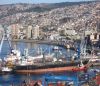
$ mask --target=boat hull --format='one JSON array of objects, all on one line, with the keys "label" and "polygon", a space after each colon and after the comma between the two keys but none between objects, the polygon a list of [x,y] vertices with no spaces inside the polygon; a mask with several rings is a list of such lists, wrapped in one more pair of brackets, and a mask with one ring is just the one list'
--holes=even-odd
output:
[{"label": "boat hull", "polygon": [[12,74],[14,72],[10,71],[0,71],[0,74],[5,74],[3,75],[8,74]]},{"label": "boat hull", "polygon": [[42,74],[50,72],[53,73],[58,73],[72,71],[82,71],[86,70],[87,67],[85,65],[88,63],[86,61],[82,62],[84,63],[84,66],[82,67],[78,67],[78,63],[79,64],[81,63],[78,61],[76,62],[63,63],[49,64],[44,64],[38,65],[34,65],[20,66],[20,65],[15,67],[15,71],[14,69],[15,73],[22,74],[29,74],[27,73],[32,74]]},{"label": "boat hull", "polygon": [[52,73],[58,73],[67,72],[71,72],[84,71],[88,68],[84,67],[86,66],[82,67],[71,66],[67,67],[60,67],[52,68],[42,69],[28,70],[16,70],[16,73],[21,74],[39,74]]}]

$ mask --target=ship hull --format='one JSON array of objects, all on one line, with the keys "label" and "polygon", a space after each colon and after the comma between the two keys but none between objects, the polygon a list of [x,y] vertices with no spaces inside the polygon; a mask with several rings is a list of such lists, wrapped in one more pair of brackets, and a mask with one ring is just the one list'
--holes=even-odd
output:
[{"label": "ship hull", "polygon": [[[73,62],[71,63],[66,63],[52,64],[46,64],[38,65],[34,65],[20,66],[16,66],[14,71],[16,72],[14,73],[23,74],[29,74],[27,73],[32,74],[42,74],[50,72],[53,73],[58,73],[70,71],[82,71],[86,70],[86,66],[80,67],[78,67],[78,64],[81,62]],[[84,66],[86,63],[88,62],[84,62]]]},{"label": "ship hull", "polygon": [[85,66],[81,68],[81,67],[72,66],[70,67],[60,67],[54,68],[42,69],[28,70],[16,70],[16,73],[21,74],[41,74],[50,73],[48,72],[53,73],[57,73],[68,72],[72,72],[81,71],[85,71],[87,68]]},{"label": "ship hull", "polygon": [[8,74],[12,74],[14,72],[10,71],[0,71],[0,74],[4,74],[4,75]]}]

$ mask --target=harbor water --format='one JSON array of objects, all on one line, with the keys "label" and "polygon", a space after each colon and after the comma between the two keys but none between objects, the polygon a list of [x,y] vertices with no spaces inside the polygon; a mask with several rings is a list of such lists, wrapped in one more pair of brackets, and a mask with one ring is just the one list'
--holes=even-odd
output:
[{"label": "harbor water", "polygon": [[[12,43],[13,47],[14,48],[15,48],[21,51],[21,55],[25,54],[24,53],[24,51],[26,48],[30,51],[29,52],[28,54],[32,56],[33,56],[38,52],[40,52],[39,49],[42,49],[42,53],[46,54],[50,53],[54,53],[56,58],[57,56],[58,58],[63,56],[67,58],[67,60],[68,60],[72,59],[69,57],[72,57],[75,52],[76,51],[70,50],[66,50],[66,49],[62,47],[57,47],[60,49],[55,51],[54,49],[55,45],[52,45],[40,44],[26,43],[22,42],[18,42],[16,43]],[[10,86],[12,84],[16,84],[16,86],[18,86],[19,82],[20,83],[27,78],[27,75],[23,75],[13,74],[8,74],[4,75],[0,75],[0,86]],[[6,58],[6,56],[10,54],[10,49],[12,48],[10,48],[8,43],[6,40],[3,44],[2,51],[0,55],[1,60],[2,59]],[[31,75],[30,78],[33,79],[39,78],[41,76],[36,77],[38,76]]]}]

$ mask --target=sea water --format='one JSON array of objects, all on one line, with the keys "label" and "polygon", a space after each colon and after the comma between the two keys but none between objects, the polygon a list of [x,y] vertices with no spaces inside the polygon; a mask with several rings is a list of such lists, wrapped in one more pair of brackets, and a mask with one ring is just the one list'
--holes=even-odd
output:
[{"label": "sea water", "polygon": [[[75,51],[70,50],[66,50],[65,48],[61,47],[60,46],[58,51],[54,51],[54,49],[53,49],[55,45],[40,44],[27,43],[21,42],[16,42],[18,43],[13,43],[12,45],[14,49],[20,50],[22,56],[24,54],[24,50],[27,48],[29,51],[29,55],[34,56],[40,48],[41,50],[42,48],[42,53],[46,54],[51,53],[55,53],[55,57],[58,53],[58,56],[64,56],[68,59],[70,59],[71,55],[72,57],[75,52]],[[11,74],[7,74],[5,75],[0,75],[0,86],[11,86],[11,84],[14,84],[14,86],[19,86],[19,84],[23,82],[25,79],[29,78],[33,79],[37,79],[41,77],[40,76],[36,76],[32,75],[29,77],[26,75]],[[3,58],[7,58],[5,57],[10,54],[11,50],[10,52],[11,48],[10,48],[8,43],[6,40],[3,44],[2,51],[0,55],[0,58],[5,59]]]}]

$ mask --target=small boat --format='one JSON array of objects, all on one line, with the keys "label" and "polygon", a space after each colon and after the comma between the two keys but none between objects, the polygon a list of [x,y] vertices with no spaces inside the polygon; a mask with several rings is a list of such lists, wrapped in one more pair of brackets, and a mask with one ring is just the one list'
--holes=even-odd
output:
[{"label": "small boat", "polygon": [[1,70],[3,74],[10,73],[12,72],[12,69],[7,67],[2,67],[2,69]]},{"label": "small boat", "polygon": [[61,50],[58,46],[54,46],[53,49],[54,51],[58,51]]}]

